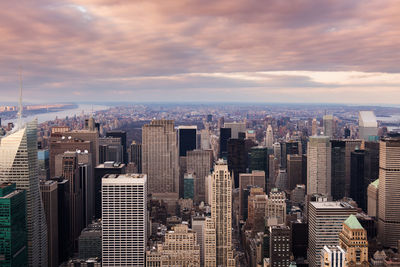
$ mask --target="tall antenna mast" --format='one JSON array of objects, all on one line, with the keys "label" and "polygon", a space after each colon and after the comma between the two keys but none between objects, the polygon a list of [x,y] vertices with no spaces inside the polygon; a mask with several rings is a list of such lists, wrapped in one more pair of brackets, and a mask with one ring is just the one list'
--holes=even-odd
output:
[{"label": "tall antenna mast", "polygon": [[22,125],[22,114],[23,110],[22,101],[22,72],[20,67],[19,79],[20,77],[20,84],[19,101],[19,105],[18,118],[18,122],[20,128]]}]

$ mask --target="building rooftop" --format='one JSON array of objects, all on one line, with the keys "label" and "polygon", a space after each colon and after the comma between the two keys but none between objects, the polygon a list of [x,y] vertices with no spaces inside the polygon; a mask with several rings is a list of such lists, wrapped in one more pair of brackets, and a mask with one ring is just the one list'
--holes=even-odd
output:
[{"label": "building rooftop", "polygon": [[360,111],[359,114],[359,126],[366,127],[377,127],[377,120],[375,115],[373,111]]},{"label": "building rooftop", "polygon": [[337,201],[318,201],[309,203],[318,209],[347,209],[354,209],[354,207],[349,204],[349,203]]},{"label": "building rooftop", "polygon": [[345,220],[344,224],[346,224],[349,228],[354,229],[364,229],[361,225],[356,217],[357,216],[351,215]]}]

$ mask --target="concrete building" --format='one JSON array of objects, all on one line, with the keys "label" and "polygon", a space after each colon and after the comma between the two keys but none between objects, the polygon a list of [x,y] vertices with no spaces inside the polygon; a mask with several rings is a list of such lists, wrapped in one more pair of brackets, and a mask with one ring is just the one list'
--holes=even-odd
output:
[{"label": "concrete building", "polygon": [[298,184],[302,184],[303,182],[303,168],[302,164],[303,162],[302,155],[287,155],[287,174],[288,186],[288,190],[292,190],[295,189]]},{"label": "concrete building", "polygon": [[224,128],[230,128],[231,130],[231,138],[234,139],[238,139],[240,133],[245,134],[246,130],[246,123],[244,122],[225,122],[224,124]]},{"label": "concrete building", "polygon": [[179,198],[179,167],[178,146],[176,134],[176,130],[174,128],[174,122],[171,120],[154,120],[142,127],[142,172],[148,175],[148,189],[153,199],[163,199],[168,205],[168,211],[172,214],[175,210],[176,202]]},{"label": "concrete building", "polygon": [[232,191],[233,181],[228,169],[227,165],[223,160],[219,160],[214,167],[214,171],[212,174],[212,192],[211,213],[211,217],[215,225],[216,233],[216,245],[217,265],[228,266],[234,263],[234,259],[230,258],[230,254],[232,251]]},{"label": "concrete building", "polygon": [[274,142],[274,138],[272,126],[269,124],[267,127],[265,141],[265,146],[268,148],[272,148]]},{"label": "concrete building", "polygon": [[210,218],[206,218],[205,223],[205,225],[203,233],[203,243],[204,263],[204,267],[216,267],[216,231],[214,221]]},{"label": "concrete building", "polygon": [[196,203],[200,203],[201,201],[206,202],[206,186],[205,184],[206,176],[208,176],[213,166],[213,155],[212,150],[193,150],[191,151],[187,151],[186,158],[186,166],[187,172],[191,172],[196,175],[196,179],[194,182],[194,196],[195,194],[194,201]]},{"label": "concrete building", "polygon": [[266,210],[268,199],[267,195],[265,193],[262,188],[256,187],[250,188],[250,194],[248,198],[248,214],[246,224],[246,229],[252,230],[254,232],[264,232],[265,228],[265,220]]},{"label": "concrete building", "polygon": [[270,240],[269,250],[270,260],[270,267],[289,267],[291,260],[290,261],[291,253],[291,243],[290,236],[291,234],[289,226],[280,225],[276,225],[269,228]]},{"label": "concrete building", "polygon": [[334,119],[333,115],[325,115],[324,114],[323,119],[324,136],[327,136],[331,138],[331,140],[334,136]]},{"label": "concrete building", "polygon": [[342,249],[346,252],[346,261],[349,267],[356,266],[361,266],[365,267],[369,266],[368,259],[368,248],[367,233],[365,229],[361,225],[356,216],[351,215],[343,222],[343,228],[339,235],[339,244]]},{"label": "concrete building", "polygon": [[243,218],[248,203],[244,197],[244,189],[245,189],[249,186],[256,186],[260,188],[265,192],[265,172],[263,171],[252,171],[252,173],[243,173],[239,174],[239,210],[240,218]]},{"label": "concrete building", "polygon": [[378,196],[379,179],[376,180],[368,186],[367,193],[367,205],[368,215],[377,219],[379,212],[378,214],[379,207],[378,202],[379,194]]},{"label": "concrete building", "polygon": [[103,267],[112,266],[145,266],[145,256],[147,237],[147,178],[145,174],[130,174],[120,175],[112,174],[103,177],[102,182],[102,261]]},{"label": "concrete building", "polygon": [[93,223],[88,225],[81,233],[79,237],[79,259],[101,258],[102,254],[102,226],[101,221],[93,221]]},{"label": "concrete building", "polygon": [[309,213],[308,220],[309,224],[308,257],[310,267],[321,267],[321,253],[324,246],[339,246],[339,233],[342,231],[343,223],[351,214],[356,214],[357,210],[345,202],[338,202],[318,201],[309,203]]},{"label": "concrete building", "polygon": [[58,241],[59,243],[58,228],[58,185],[56,181],[50,180],[45,181],[40,181],[40,188],[44,209],[46,217],[47,228],[48,244],[48,267],[58,267],[59,260]]},{"label": "concrete building", "polygon": [[331,195],[331,148],[328,136],[312,136],[309,141],[307,149],[307,195],[318,194]]},{"label": "concrete building", "polygon": [[100,220],[101,216],[101,186],[102,178],[107,174],[125,174],[126,172],[126,168],[125,164],[118,163],[112,162],[105,162],[105,163],[97,165],[95,169],[94,170],[94,196],[95,214],[95,218]]},{"label": "concrete building", "polygon": [[200,247],[197,243],[197,233],[188,228],[187,224],[180,224],[173,227],[165,236],[165,240],[162,244],[158,244],[157,246],[146,252],[146,267],[152,267],[176,266],[189,267],[200,267]]},{"label": "concrete building", "polygon": [[286,221],[286,196],[284,192],[276,189],[272,189],[268,197],[266,209],[265,214],[266,221],[268,226],[279,224],[284,224]]},{"label": "concrete building", "polygon": [[400,238],[400,168],[400,137],[390,137],[380,141],[380,161],[379,168],[380,166],[378,193],[378,238],[384,246],[391,247],[397,247],[397,243]]}]

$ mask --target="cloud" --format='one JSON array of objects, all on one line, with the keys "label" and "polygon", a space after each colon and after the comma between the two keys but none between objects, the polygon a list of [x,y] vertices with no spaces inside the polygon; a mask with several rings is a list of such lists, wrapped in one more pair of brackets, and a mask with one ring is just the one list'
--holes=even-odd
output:
[{"label": "cloud", "polygon": [[[386,92],[392,93],[392,89],[399,86],[400,31],[399,2],[394,0],[349,1],[341,0],[314,1],[308,0],[281,1],[277,0],[258,1],[254,0],[220,1],[203,0],[157,1],[68,0],[60,2],[46,0],[1,1],[0,6],[0,92],[11,100],[15,96],[5,93],[18,86],[18,67],[22,65],[27,96],[39,102],[45,95],[48,100],[64,100],[66,93],[71,92],[67,98],[79,100],[83,97],[100,99],[109,97],[110,92],[116,92],[115,99],[140,92],[140,99],[152,99],[154,93],[176,99],[178,95],[197,96],[208,101],[210,96],[204,96],[202,92],[211,92],[226,99],[243,93],[243,99],[258,100],[266,93],[278,101],[301,99],[301,94],[309,92],[332,94],[332,89],[341,92],[343,87],[351,91],[349,95],[354,95],[351,101],[378,101],[384,103],[387,99],[376,97],[370,88],[386,88]],[[342,97],[330,98],[333,101],[343,101]],[[355,96],[364,93],[362,99]],[[226,94],[227,90],[238,93]]]}]

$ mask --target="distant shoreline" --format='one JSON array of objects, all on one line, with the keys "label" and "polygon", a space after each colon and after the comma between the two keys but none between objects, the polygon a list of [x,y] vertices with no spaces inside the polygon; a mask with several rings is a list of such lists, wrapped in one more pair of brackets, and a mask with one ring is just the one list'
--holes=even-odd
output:
[{"label": "distant shoreline", "polygon": [[[75,109],[79,107],[79,105],[71,103],[72,104],[58,104],[36,105],[32,105],[24,106],[23,108],[23,112],[24,116],[32,116],[40,114],[55,112],[63,111],[71,109]],[[15,108],[14,110],[8,111],[0,111],[0,118],[2,118],[2,120],[11,120],[16,119],[18,112],[16,107],[14,106],[9,107],[11,108]]]}]

